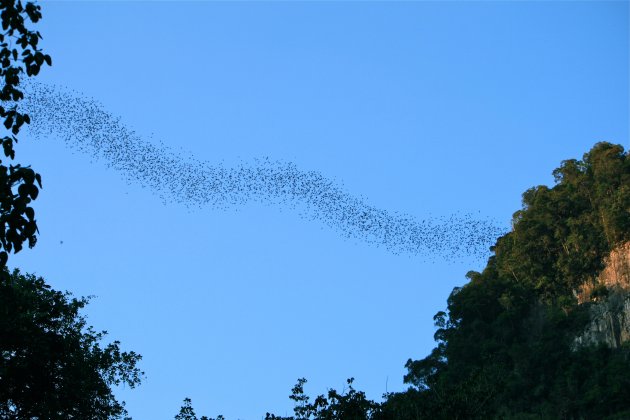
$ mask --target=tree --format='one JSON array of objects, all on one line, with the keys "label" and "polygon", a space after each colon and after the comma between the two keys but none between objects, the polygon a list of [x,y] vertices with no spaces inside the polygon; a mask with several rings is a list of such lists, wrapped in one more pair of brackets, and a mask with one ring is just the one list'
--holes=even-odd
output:
[{"label": "tree", "polygon": [[175,416],[175,420],[225,420],[223,416],[219,415],[216,419],[207,417],[208,416],[203,416],[198,419],[192,406],[192,402],[190,398],[185,398],[182,406],[179,413]]},{"label": "tree", "polygon": [[292,394],[289,398],[295,402],[294,412],[295,416],[283,417],[267,413],[264,420],[334,420],[338,419],[349,420],[360,420],[377,419],[381,412],[381,408],[380,404],[368,399],[364,392],[355,390],[353,385],[354,378],[347,379],[348,391],[340,393],[334,389],[329,390],[327,396],[321,395],[317,396],[313,402],[309,402],[310,398],[304,392],[304,385],[308,380],[301,378],[292,390]]},{"label": "tree", "polygon": [[[51,58],[38,49],[38,41],[42,38],[39,32],[30,30],[27,26],[27,22],[36,23],[41,19],[40,7],[32,2],[23,4],[21,0],[0,0],[0,15],[3,31],[0,35],[0,77],[4,82],[0,94],[0,117],[7,132],[0,140],[5,157],[13,160],[15,156],[14,144],[17,143],[17,136],[22,126],[30,122],[30,116],[18,111],[18,102],[25,96],[19,88],[21,75],[25,72],[28,77],[37,75],[44,64],[51,65]],[[8,252],[19,252],[27,241],[30,248],[35,245],[37,228],[34,209],[30,205],[31,201],[37,198],[41,184],[41,176],[28,166],[2,164],[0,159],[0,268],[5,266],[8,259]]]},{"label": "tree", "polygon": [[0,283],[0,419],[41,419],[64,418],[99,419],[119,418],[125,415],[124,403],[118,402],[112,392],[111,386],[125,384],[132,388],[139,384],[143,373],[136,366],[141,356],[133,352],[122,352],[118,341],[102,344],[107,332],[96,332],[78,312],[89,302],[86,298],[77,299],[66,293],[55,291],[40,278],[30,275],[22,275],[18,270],[8,273],[5,267],[6,281]]},{"label": "tree", "polygon": [[[514,214],[513,231],[499,238],[493,250],[495,254],[481,273],[469,272],[469,284],[454,290],[447,302],[448,311],[438,313],[435,318],[437,347],[424,360],[408,361],[405,381],[414,386],[425,407],[433,407],[432,418],[604,418],[614,415],[627,415],[630,409],[630,379],[623,372],[630,370],[630,346],[615,350],[602,347],[584,348],[576,351],[571,345],[589,320],[588,304],[578,305],[575,295],[583,284],[596,280],[609,251],[630,240],[630,158],[619,144],[597,143],[582,159],[565,161],[553,172],[557,184],[551,188],[541,185],[523,193],[523,208]],[[607,295],[600,290],[598,296]]]}]

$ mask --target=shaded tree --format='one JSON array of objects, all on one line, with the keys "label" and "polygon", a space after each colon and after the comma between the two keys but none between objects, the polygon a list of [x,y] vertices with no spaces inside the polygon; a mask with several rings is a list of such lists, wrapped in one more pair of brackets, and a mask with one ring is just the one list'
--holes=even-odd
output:
[{"label": "shaded tree", "polygon": [[79,312],[88,302],[86,298],[77,299],[66,293],[55,291],[40,278],[30,275],[23,275],[17,270],[9,274],[5,269],[6,281],[0,283],[0,418],[11,419],[38,418],[42,419],[65,418],[98,419],[120,418],[126,414],[123,403],[116,401],[111,388],[124,383],[132,388],[138,385],[143,374],[136,366],[141,356],[133,352],[121,351],[119,342],[103,343],[106,332],[98,332],[88,325],[85,319]]},{"label": "shaded tree", "polygon": [[190,398],[185,398],[182,406],[179,413],[175,416],[175,420],[225,420],[223,416],[219,415],[216,419],[214,418],[210,418],[206,416],[202,416],[198,418],[196,415]]},{"label": "shaded tree", "polygon": [[330,389],[326,395],[320,395],[315,398],[313,402],[310,402],[310,397],[304,393],[304,385],[308,380],[301,378],[292,390],[292,394],[289,398],[294,401],[295,405],[294,410],[294,416],[287,417],[283,417],[268,413],[266,415],[265,420],[332,420],[336,419],[353,420],[365,420],[375,418],[380,411],[380,404],[377,403],[367,398],[364,392],[355,390],[353,385],[354,378],[347,379],[348,390],[340,393],[334,389]]}]

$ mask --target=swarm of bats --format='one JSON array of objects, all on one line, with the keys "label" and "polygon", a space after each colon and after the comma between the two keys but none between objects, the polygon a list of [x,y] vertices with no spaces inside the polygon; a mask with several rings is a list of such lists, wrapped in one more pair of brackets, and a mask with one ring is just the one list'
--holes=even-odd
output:
[{"label": "swarm of bats", "polygon": [[32,117],[27,133],[33,138],[54,138],[62,140],[66,146],[101,161],[118,172],[129,182],[139,183],[155,192],[167,203],[178,203],[187,206],[229,210],[250,201],[297,209],[302,217],[319,221],[343,236],[382,247],[393,253],[431,258],[439,257],[449,260],[470,256],[481,258],[489,256],[489,247],[506,231],[491,220],[476,218],[468,214],[422,219],[374,207],[361,198],[351,194],[340,184],[332,181],[319,172],[302,170],[292,163],[264,158],[250,162],[243,162],[233,167],[225,167],[182,155],[165,146],[144,139],[96,101],[67,89],[30,81],[25,87],[24,99],[18,105]]}]

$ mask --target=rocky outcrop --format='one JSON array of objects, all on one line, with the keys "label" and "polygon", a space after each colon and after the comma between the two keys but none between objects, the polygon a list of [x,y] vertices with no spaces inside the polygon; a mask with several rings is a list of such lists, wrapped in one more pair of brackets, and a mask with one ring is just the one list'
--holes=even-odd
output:
[{"label": "rocky outcrop", "polygon": [[613,250],[610,255],[605,261],[605,267],[599,276],[599,281],[608,288],[619,288],[625,290],[630,290],[630,242],[627,242]]},{"label": "rocky outcrop", "polygon": [[574,348],[590,345],[604,344],[611,348],[618,348],[625,342],[630,341],[630,293],[623,291],[613,291],[611,294],[600,302],[591,303],[589,308],[590,316],[590,320],[583,332],[574,340]]},{"label": "rocky outcrop", "polygon": [[603,289],[610,290],[621,290],[630,291],[630,242],[627,242],[614,249],[604,261],[604,268],[595,281],[586,281],[575,293],[579,304],[595,301],[599,298],[597,292]]},{"label": "rocky outcrop", "polygon": [[586,286],[581,289],[578,298],[581,304],[589,305],[590,321],[582,333],[574,340],[574,348],[590,345],[604,344],[611,348],[618,348],[624,343],[630,341],[630,241],[612,251],[610,255],[605,261],[605,267],[602,271],[593,285]]}]

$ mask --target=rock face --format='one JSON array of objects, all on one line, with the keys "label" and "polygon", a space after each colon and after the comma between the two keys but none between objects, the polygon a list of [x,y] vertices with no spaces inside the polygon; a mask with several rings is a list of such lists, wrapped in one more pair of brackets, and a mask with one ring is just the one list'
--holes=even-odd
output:
[{"label": "rock face", "polygon": [[619,288],[627,291],[630,290],[630,242],[626,242],[626,243],[616,248],[605,261],[605,268],[600,274],[599,281],[608,288]]},{"label": "rock face", "polygon": [[611,348],[618,348],[625,342],[630,340],[630,293],[622,291],[614,291],[605,299],[602,302],[592,303],[590,309],[590,316],[591,320],[583,332],[574,340],[574,348],[590,345],[605,344]]},{"label": "rock face", "polygon": [[612,348],[618,348],[625,342],[630,341],[630,242],[627,242],[611,252],[610,256],[605,260],[605,268],[600,274],[597,282],[600,288],[605,287],[607,296],[594,301],[591,297],[592,288],[584,288],[580,297],[581,303],[589,305],[590,321],[582,333],[574,340],[574,348],[590,345],[604,344]]}]

